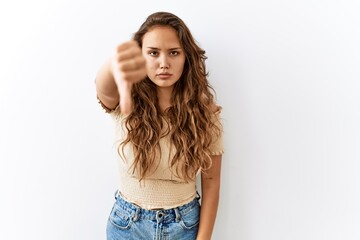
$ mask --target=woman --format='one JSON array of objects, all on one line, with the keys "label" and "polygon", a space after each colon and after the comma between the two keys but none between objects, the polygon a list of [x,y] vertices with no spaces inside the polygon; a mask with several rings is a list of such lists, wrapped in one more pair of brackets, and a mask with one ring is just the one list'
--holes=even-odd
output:
[{"label": "woman", "polygon": [[[205,64],[206,54],[196,43],[187,27],[182,20],[173,14],[165,12],[157,12],[150,15],[134,35],[133,39],[118,46],[115,53],[99,70],[96,81],[97,96],[101,105],[115,119],[119,159],[119,168],[120,182],[114,205],[109,217],[107,228],[107,239],[173,239],[177,240],[210,239],[215,221],[219,198],[221,161],[223,150],[220,117],[221,108],[215,104],[213,90],[208,82]],[[202,198],[200,207],[196,184],[196,176],[201,172],[201,188]]]}]

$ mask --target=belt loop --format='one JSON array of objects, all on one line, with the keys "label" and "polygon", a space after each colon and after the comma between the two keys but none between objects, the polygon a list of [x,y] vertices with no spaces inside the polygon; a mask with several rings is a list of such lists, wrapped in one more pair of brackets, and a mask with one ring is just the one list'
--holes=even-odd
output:
[{"label": "belt loop", "polygon": [[176,222],[179,222],[181,217],[181,215],[178,208],[174,208],[176,218],[175,219]]},{"label": "belt loop", "polygon": [[136,222],[138,220],[140,211],[140,208],[137,207],[135,213],[134,218],[133,216],[133,221]]}]

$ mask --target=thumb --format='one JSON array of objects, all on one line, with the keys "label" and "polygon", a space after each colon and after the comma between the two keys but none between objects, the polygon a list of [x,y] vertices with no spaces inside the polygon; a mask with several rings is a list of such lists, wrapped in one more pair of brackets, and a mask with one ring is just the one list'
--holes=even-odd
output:
[{"label": "thumb", "polygon": [[131,113],[132,109],[132,93],[131,95],[132,87],[132,83],[126,82],[122,82],[122,83],[119,89],[119,93],[120,97],[119,101],[120,109],[121,113],[126,114],[127,114]]}]

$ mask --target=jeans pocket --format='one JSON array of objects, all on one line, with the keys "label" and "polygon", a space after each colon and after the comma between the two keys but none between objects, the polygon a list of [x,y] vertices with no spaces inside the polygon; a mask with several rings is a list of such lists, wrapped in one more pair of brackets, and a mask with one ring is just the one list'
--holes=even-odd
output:
[{"label": "jeans pocket", "polygon": [[197,203],[197,205],[193,207],[190,211],[185,214],[182,214],[180,222],[180,225],[185,229],[191,229],[198,225],[200,220],[200,207]]},{"label": "jeans pocket", "polygon": [[131,225],[133,221],[133,216],[131,212],[127,211],[124,209],[115,205],[112,210],[109,217],[109,220],[114,226],[123,230],[130,229]]}]

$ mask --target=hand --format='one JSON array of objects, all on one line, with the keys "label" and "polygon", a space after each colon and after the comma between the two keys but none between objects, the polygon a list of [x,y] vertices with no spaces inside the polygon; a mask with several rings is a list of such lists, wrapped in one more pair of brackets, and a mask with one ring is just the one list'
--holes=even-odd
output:
[{"label": "hand", "polygon": [[141,49],[136,41],[132,40],[124,43],[118,46],[115,54],[112,59],[111,64],[111,70],[116,84],[118,88],[120,99],[119,98],[120,110],[121,112],[127,114],[132,111],[132,101],[131,90],[133,84],[142,80],[145,79],[146,75],[145,59],[142,55]]}]

